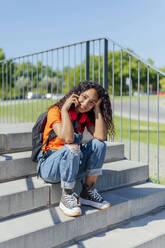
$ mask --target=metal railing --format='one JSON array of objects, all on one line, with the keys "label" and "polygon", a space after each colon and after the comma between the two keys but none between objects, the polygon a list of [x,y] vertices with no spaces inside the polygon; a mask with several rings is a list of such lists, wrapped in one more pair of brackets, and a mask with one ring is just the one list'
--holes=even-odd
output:
[{"label": "metal railing", "polygon": [[[122,142],[128,141],[128,158],[132,160],[132,153],[134,156],[134,150],[132,150],[132,142],[137,141],[137,160],[141,162],[141,144],[145,142],[140,138],[143,131],[141,127],[141,122],[145,121],[146,143],[147,148],[146,152],[148,165],[150,162],[150,133],[151,135],[150,125],[151,121],[158,123],[156,129],[157,137],[156,142],[157,176],[157,180],[159,183],[159,166],[160,162],[159,157],[159,137],[160,117],[160,106],[159,94],[160,80],[165,77],[165,73],[161,71],[138,56],[133,51],[126,49],[110,38],[102,38],[85,41],[27,55],[0,61],[0,123],[34,122],[40,113],[44,112],[47,108],[65,94],[77,83],[84,80],[94,80],[103,85],[108,92],[111,98],[114,122],[117,123],[116,134],[115,140]],[[156,113],[155,117],[150,118],[150,113],[152,109],[150,105],[150,99],[153,92],[155,93]],[[145,117],[141,110],[141,105],[145,106],[146,112]],[[146,94],[144,102],[142,95]],[[127,130],[123,129],[128,124]],[[135,140],[135,133],[136,131],[137,137]],[[137,94],[136,99],[133,95]]]},{"label": "metal railing", "polygon": [[[103,38],[93,40],[76,43],[48,50],[27,55],[0,61],[0,97],[1,101],[0,110],[1,110],[0,117],[0,122],[4,123],[7,122],[32,122],[36,120],[36,116],[56,100],[58,99],[76,84],[76,82],[91,79],[95,80],[107,87],[107,78],[106,76],[107,64],[101,60],[105,57],[104,61],[105,61],[107,52],[104,48],[107,44],[107,40]],[[95,53],[97,53],[97,58],[99,66],[97,76],[95,72]],[[91,47],[93,44],[93,55],[91,55]]]},{"label": "metal railing", "polygon": [[[132,157],[132,129],[131,125],[132,121],[132,113],[135,109],[132,109],[132,96],[135,91],[135,85],[133,90],[133,83],[132,85],[134,75],[132,75],[132,69],[131,67],[132,63],[133,58],[135,63],[136,61],[137,67],[136,71],[137,75],[137,84],[136,88],[137,92],[137,97],[136,101],[137,107],[137,114],[135,118],[138,126],[136,130],[137,133],[137,159],[140,163],[141,159],[141,151],[140,147],[144,140],[141,142],[140,138],[142,130],[141,129],[141,121],[146,121],[147,143],[146,152],[145,154],[147,158],[147,164],[150,164],[150,162],[156,163],[157,171],[157,183],[159,183],[160,167],[160,154],[159,150],[160,146],[159,142],[160,138],[159,128],[161,123],[165,124],[165,120],[162,118],[160,123],[160,102],[159,98],[160,88],[159,90],[160,82],[160,76],[162,80],[165,76],[165,73],[161,71],[129,50],[124,48],[120,45],[112,40],[108,38],[109,44],[111,43],[112,51],[112,101],[113,111],[115,114],[115,102],[114,100],[115,96],[115,92],[114,88],[116,83],[114,75],[115,69],[115,61],[114,57],[115,51],[115,47],[117,47],[117,51],[120,51],[120,60],[121,58],[120,67],[120,115],[120,141],[123,142],[123,135],[122,131],[123,127],[123,84],[124,86],[123,77],[123,53],[127,53],[128,57],[129,70],[128,75],[128,90],[129,100],[126,102],[130,105],[128,109],[127,107],[129,123],[128,127],[129,131],[129,137],[128,158],[131,159]],[[156,123],[156,127],[155,131],[157,134],[155,149],[156,153],[154,162],[150,160],[150,146],[152,146],[152,142],[150,140],[151,135],[150,124]],[[146,86],[146,102],[143,98],[143,107],[146,103],[146,118],[144,118],[144,114],[141,118],[141,94],[144,92],[141,92],[140,88],[142,85],[144,90],[144,83]],[[153,106],[150,106],[150,97],[154,97],[154,103],[152,100],[151,104],[156,104],[155,113],[155,118],[150,118],[150,108],[153,109]],[[141,71],[143,68],[143,74],[145,67],[146,78],[144,81],[144,74],[141,80]],[[150,176],[155,177],[153,170]],[[163,129],[165,132],[165,126],[164,124]],[[161,158],[163,155],[162,150],[161,152]],[[165,135],[164,131],[161,136]],[[164,162],[162,160],[162,168]],[[154,93],[155,96],[150,96]],[[165,111],[165,104],[164,106],[164,113]],[[165,171],[162,170],[163,174]],[[136,151],[135,148],[133,152]],[[152,92],[149,91],[152,89]]]}]

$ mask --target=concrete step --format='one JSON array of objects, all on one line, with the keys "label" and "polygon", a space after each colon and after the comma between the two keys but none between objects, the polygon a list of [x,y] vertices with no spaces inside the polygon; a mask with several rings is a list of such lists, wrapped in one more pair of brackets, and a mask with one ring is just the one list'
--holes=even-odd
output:
[{"label": "concrete step", "polygon": [[36,173],[37,164],[31,161],[31,151],[26,152],[10,153],[4,154],[0,154],[0,182],[21,178],[30,175],[35,175]]},{"label": "concrete step", "polygon": [[32,128],[34,125],[34,123],[11,123],[13,124],[5,123],[1,123],[0,126],[0,152],[2,153],[10,151],[19,151],[19,150],[23,151],[31,149],[29,144],[31,144],[31,136]]},{"label": "concrete step", "polygon": [[0,123],[0,134],[18,133],[31,132],[32,132],[32,129],[34,125],[34,123],[25,122],[23,123]]},{"label": "concrete step", "polygon": [[44,184],[40,182],[42,181],[36,180],[36,177],[28,177],[26,178],[3,183],[0,184],[0,218],[3,218],[18,214],[19,213],[30,211],[31,210],[51,205],[50,204],[50,196],[49,198],[50,189],[49,184]]},{"label": "concrete step", "polygon": [[[31,159],[31,151],[27,152],[23,152],[11,153],[0,154],[0,182],[1,182],[12,179],[23,177],[29,175],[34,175],[36,172],[37,163],[32,162]],[[124,145],[125,144],[105,142],[107,143],[107,150],[106,155],[105,162],[110,162],[118,160],[122,160],[124,157]]]},{"label": "concrete step", "polygon": [[[122,161],[118,161],[109,163],[105,163],[103,166],[103,172],[102,176],[99,176],[96,185],[97,189],[101,192],[112,189],[119,188],[126,186],[145,182],[149,179],[148,166],[148,165],[129,160],[120,160]],[[56,184],[51,186],[50,196],[51,198],[50,202],[53,204],[57,204],[60,200],[61,194],[61,189],[60,184]],[[77,180],[75,191],[76,189],[76,193],[80,193],[81,189],[81,184],[80,179],[78,182]]]},{"label": "concrete step", "polygon": [[[27,177],[27,178],[6,182],[0,183],[0,217],[3,218],[32,210],[54,204],[58,204],[60,200],[61,196],[61,184],[51,184],[45,183],[42,179],[38,179],[35,177]],[[132,161],[127,160],[118,161],[109,163],[103,164],[103,175],[98,178],[97,184],[97,188],[99,191],[103,191],[120,187],[137,183],[145,182],[148,178],[148,165],[142,164]],[[75,191],[79,193],[81,189],[81,184],[78,180]]]},{"label": "concrete step", "polygon": [[105,192],[103,197],[107,200],[111,202],[112,207],[103,211],[94,209],[90,207],[82,206],[82,216],[76,218],[64,216],[58,207],[53,207],[48,209],[42,210],[0,222],[0,248],[27,248],[31,247],[40,248],[50,248],[66,244],[75,240],[79,240],[83,237],[102,230],[109,227],[113,227],[119,225],[124,221],[131,219],[131,218],[145,214],[157,208],[165,205],[165,186],[150,183],[143,184]]},{"label": "concrete step", "polygon": [[32,136],[31,132],[25,132],[23,133],[12,133],[0,134],[0,152],[3,153],[10,152],[27,151],[31,150],[32,144]]},{"label": "concrete step", "polygon": [[92,235],[91,237],[77,242],[72,245],[66,245],[65,248],[75,248],[79,247],[92,248],[98,248],[102,247],[107,248],[111,247],[112,248],[165,248],[165,211],[164,209],[156,213],[152,213],[144,216],[128,223],[129,224],[121,225],[120,227],[113,230],[105,231],[95,235]]}]

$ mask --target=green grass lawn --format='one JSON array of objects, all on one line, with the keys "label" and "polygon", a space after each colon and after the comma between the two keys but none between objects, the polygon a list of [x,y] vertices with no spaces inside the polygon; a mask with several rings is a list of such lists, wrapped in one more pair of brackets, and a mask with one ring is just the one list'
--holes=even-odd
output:
[{"label": "green grass lawn", "polygon": [[11,120],[12,122],[16,120],[16,122],[35,122],[39,115],[47,110],[49,106],[50,106],[56,102],[53,100],[49,100],[43,99],[45,100],[39,100],[27,101],[19,103],[19,101],[15,101],[15,104],[11,104],[6,106],[0,106],[0,118],[5,119]]},{"label": "green grass lawn", "polygon": [[[152,144],[157,145],[157,123],[151,122],[149,122],[149,143]],[[140,124],[140,142],[147,144],[147,122],[143,121],[141,121]],[[125,139],[129,139],[129,119],[127,118],[122,118],[122,138]],[[136,120],[131,120],[131,140],[136,141],[138,141],[138,121]],[[165,124],[159,124],[159,145],[161,146],[165,146]],[[116,133],[115,138],[118,140],[120,140],[120,117],[115,116],[117,117],[114,118],[115,130]]]},{"label": "green grass lawn", "polygon": [[[17,104],[11,104],[7,106],[0,106],[0,118],[3,119],[8,119],[9,122],[14,122],[16,119],[16,122],[35,122],[37,118],[39,115],[47,110],[49,106],[55,103],[56,102],[51,100],[47,100],[43,99],[45,100],[36,100],[23,102],[21,103],[17,102]],[[157,123],[151,122],[149,124],[149,140],[150,144],[157,144]],[[147,143],[147,122],[141,120],[140,125],[140,142],[148,144]],[[138,141],[138,121],[136,120],[132,120],[131,123],[131,140],[136,141]],[[129,119],[127,118],[122,118],[122,129],[123,139],[129,139]],[[165,146],[165,124],[159,124],[159,143],[161,146]],[[120,140],[120,117],[115,116],[114,120],[115,128],[115,134],[116,132],[115,138],[116,140]]]},{"label": "green grass lawn", "polygon": [[[147,100],[148,96],[146,95],[142,95],[144,96],[140,96],[140,101],[144,101]],[[157,95],[150,95],[149,98],[151,100],[155,100],[156,102],[157,98]],[[129,96],[122,96],[122,100],[125,101],[125,100],[129,100]],[[136,100],[137,101],[138,100],[138,96],[133,96],[132,95],[131,100]],[[165,100],[165,95],[162,95],[160,96],[159,97],[160,100]],[[114,100],[120,100],[120,96],[116,96],[115,95]],[[112,97],[111,98],[112,100]]]},{"label": "green grass lawn", "polygon": [[[159,183],[163,185],[165,185],[165,177],[159,177]],[[150,177],[150,179],[153,183],[157,183],[157,177],[156,176],[154,177]]]}]

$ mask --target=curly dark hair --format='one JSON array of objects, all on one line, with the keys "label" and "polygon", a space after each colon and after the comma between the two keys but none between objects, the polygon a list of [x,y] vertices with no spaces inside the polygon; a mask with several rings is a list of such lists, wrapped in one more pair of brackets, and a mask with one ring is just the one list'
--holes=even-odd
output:
[{"label": "curly dark hair", "polygon": [[[55,106],[57,106],[61,109],[66,100],[73,94],[75,94],[79,95],[83,92],[92,88],[94,88],[96,91],[98,95],[98,97],[102,99],[102,101],[100,107],[108,132],[109,136],[114,135],[114,126],[112,118],[112,111],[110,99],[108,94],[104,88],[99,84],[97,82],[91,81],[83,81],[78,84],[72,89],[62,98],[55,104],[50,107],[49,109]],[[87,113],[93,123],[95,123],[95,117],[94,108],[87,112]],[[74,104],[72,104],[70,109],[74,109]]]}]

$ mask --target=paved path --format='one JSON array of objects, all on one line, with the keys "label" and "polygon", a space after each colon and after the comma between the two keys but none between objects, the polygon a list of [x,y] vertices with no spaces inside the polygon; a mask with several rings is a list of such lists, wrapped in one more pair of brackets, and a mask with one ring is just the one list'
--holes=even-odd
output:
[{"label": "paved path", "polygon": [[[156,100],[150,100],[149,103],[149,120],[153,122],[157,122],[157,112],[158,114],[157,108],[157,104]],[[147,100],[143,100],[140,104],[140,120],[148,121],[147,120]],[[165,124],[165,104],[164,106],[165,100],[160,100],[159,107],[159,122]],[[131,118],[134,119],[138,119],[138,101],[132,100],[131,103]],[[123,100],[122,105],[122,116],[128,118],[129,118],[129,100]],[[114,114],[118,116],[120,116],[120,100],[118,100],[114,102]]]},{"label": "paved path", "polygon": [[[151,145],[150,143],[149,150],[149,155],[150,157],[149,162],[150,166],[149,168],[150,172],[150,176],[152,176],[157,177],[158,167],[157,165],[158,163],[157,145]],[[161,146],[159,148],[159,173],[160,177],[164,177],[165,179],[165,157],[164,155],[165,151],[165,147]],[[157,122],[157,102],[154,100],[150,100],[149,110],[150,109],[149,115],[150,114],[149,120],[153,122]],[[141,101],[140,114],[140,120],[148,121],[147,120],[147,102],[148,101],[145,100]],[[159,114],[159,122],[165,124],[165,100],[160,100],[159,107],[160,105]],[[131,159],[137,161],[138,159],[138,142],[132,141],[131,142]],[[146,162],[147,162],[147,145],[142,143],[141,142],[140,149],[140,157],[141,161]],[[132,100],[131,113],[131,118],[134,119],[138,119],[138,102],[134,100],[133,102]],[[129,101],[124,99],[122,107],[123,111],[123,117],[129,118]],[[120,101],[118,100],[119,101],[115,101],[114,107],[115,113],[115,115],[120,116]],[[130,141],[126,140],[123,142],[125,145],[125,155],[128,159],[129,155],[129,142]]]}]

